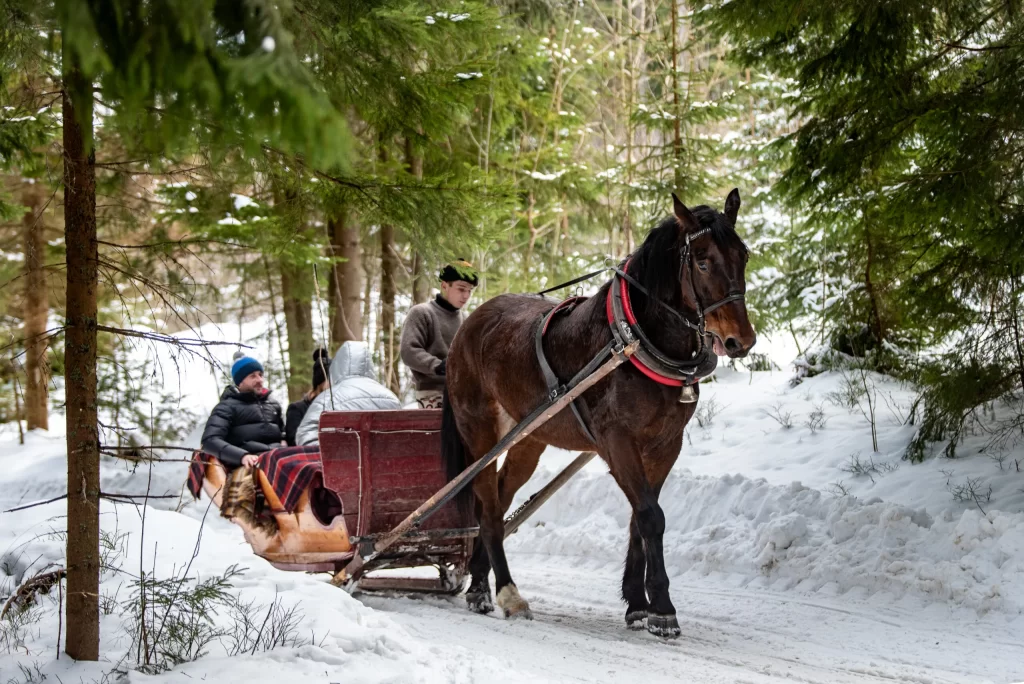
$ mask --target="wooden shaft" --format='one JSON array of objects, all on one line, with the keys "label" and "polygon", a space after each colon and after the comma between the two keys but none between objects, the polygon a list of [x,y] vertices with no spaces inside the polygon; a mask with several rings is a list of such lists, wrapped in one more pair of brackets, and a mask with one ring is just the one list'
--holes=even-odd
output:
[{"label": "wooden shaft", "polygon": [[537,492],[505,521],[504,528],[504,538],[508,538],[512,534],[567,482],[571,478],[596,456],[596,452],[591,451],[582,453],[541,489]]}]

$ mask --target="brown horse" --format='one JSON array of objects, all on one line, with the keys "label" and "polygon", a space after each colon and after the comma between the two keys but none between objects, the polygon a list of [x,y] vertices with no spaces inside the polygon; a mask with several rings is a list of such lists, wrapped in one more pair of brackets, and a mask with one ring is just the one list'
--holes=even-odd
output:
[{"label": "brown horse", "polygon": [[[487,453],[498,440],[549,396],[551,385],[546,379],[535,347],[539,345],[553,373],[564,383],[615,340],[640,338],[643,351],[576,399],[575,411],[563,410],[511,450],[499,475],[493,464],[473,481],[480,534],[471,563],[472,581],[466,597],[469,609],[483,613],[493,611],[488,575],[494,569],[498,605],[508,618],[533,616],[511,578],[503,546],[504,516],[517,490],[531,477],[546,446],[599,452],[633,508],[622,588],[627,624],[663,636],[677,636],[680,631],[671,599],[662,546],[666,519],[658,502],[659,493],[680,452],[684,429],[694,411],[698,379],[714,370],[718,355],[745,356],[756,341],[743,301],[748,251],[735,231],[740,194],[734,189],[726,200],[724,213],[702,205],[689,210],[673,194],[674,214],[651,231],[643,244],[595,295],[548,317],[556,303],[535,295],[502,294],[481,305],[462,326],[449,351],[442,431],[442,452],[451,476]],[[547,330],[537,339],[539,325]]]}]

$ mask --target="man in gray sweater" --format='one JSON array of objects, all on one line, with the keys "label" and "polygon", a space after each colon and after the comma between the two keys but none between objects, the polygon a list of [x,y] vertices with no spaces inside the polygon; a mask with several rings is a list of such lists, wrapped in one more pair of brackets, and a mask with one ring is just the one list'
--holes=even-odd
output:
[{"label": "man in gray sweater", "polygon": [[478,282],[478,273],[467,261],[460,259],[445,265],[439,273],[440,291],[433,300],[411,307],[403,327],[400,349],[401,359],[411,370],[415,386],[415,398],[421,408],[440,408],[443,389],[445,385],[446,361],[451,342],[465,318],[464,307]]}]

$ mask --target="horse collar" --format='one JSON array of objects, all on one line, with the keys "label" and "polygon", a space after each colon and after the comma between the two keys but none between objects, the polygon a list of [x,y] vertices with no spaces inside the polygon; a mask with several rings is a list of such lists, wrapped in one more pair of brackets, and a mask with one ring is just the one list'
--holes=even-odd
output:
[{"label": "horse collar", "polygon": [[[711,374],[717,366],[717,356],[709,352],[701,334],[698,334],[698,349],[689,360],[676,360],[662,353],[646,336],[640,326],[632,308],[627,280],[621,277],[618,271],[613,274],[606,301],[606,312],[613,336],[619,343],[628,344],[636,339],[640,339],[640,346],[630,358],[631,363],[648,378],[662,385],[678,387],[696,384],[701,378]],[[701,316],[699,327],[689,324],[702,334],[703,320]],[[628,259],[622,271],[628,264]]]}]

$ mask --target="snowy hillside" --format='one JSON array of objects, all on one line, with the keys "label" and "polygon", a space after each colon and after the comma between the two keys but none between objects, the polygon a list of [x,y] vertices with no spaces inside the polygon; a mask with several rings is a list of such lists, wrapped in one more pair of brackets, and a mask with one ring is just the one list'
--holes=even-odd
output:
[{"label": "snowy hillside", "polygon": [[[0,681],[28,682],[35,667],[51,681],[97,681],[112,670],[128,672],[128,681],[314,681],[405,682],[614,681],[643,671],[650,681],[748,682],[807,681],[1011,682],[1024,680],[1024,475],[1015,469],[1021,448],[996,458],[974,453],[984,442],[983,432],[967,438],[962,459],[931,458],[916,466],[901,459],[913,429],[902,424],[912,393],[883,376],[869,378],[880,403],[875,414],[879,453],[873,451],[869,414],[842,402],[845,379],[833,372],[791,386],[792,372],[748,373],[724,369],[701,388],[700,421],[692,421],[679,462],[660,496],[667,518],[665,552],[683,636],[671,643],[624,629],[618,589],[630,511],[601,461],[594,461],[508,542],[511,571],[538,618],[525,624],[466,612],[462,598],[350,595],[327,584],[327,576],[280,572],[250,553],[239,529],[182,493],[186,464],[173,461],[135,468],[104,458],[103,490],[135,494],[175,495],[144,506],[104,502],[102,520],[108,566],[103,574],[102,663],[77,665],[57,654],[60,595],[45,595],[20,624],[1,620]],[[227,591],[235,602],[210,615],[211,630],[225,633],[210,640],[204,656],[157,675],[133,671],[138,657],[131,638],[132,582],[141,570],[161,578],[220,576],[233,565],[246,568]],[[59,496],[66,490],[62,418],[53,416],[50,434],[29,434],[23,447],[9,428],[1,434],[0,505],[3,510]],[[29,576],[63,564],[63,500],[2,515],[0,526],[0,594],[7,594]],[[239,649],[236,628],[240,604],[260,617],[276,610],[293,610],[294,630],[274,649]],[[214,404],[223,380],[206,366],[178,363],[183,406],[203,414]],[[533,480],[520,492],[521,501],[572,458],[551,449]],[[970,479],[983,494],[965,500],[957,486]]]}]

